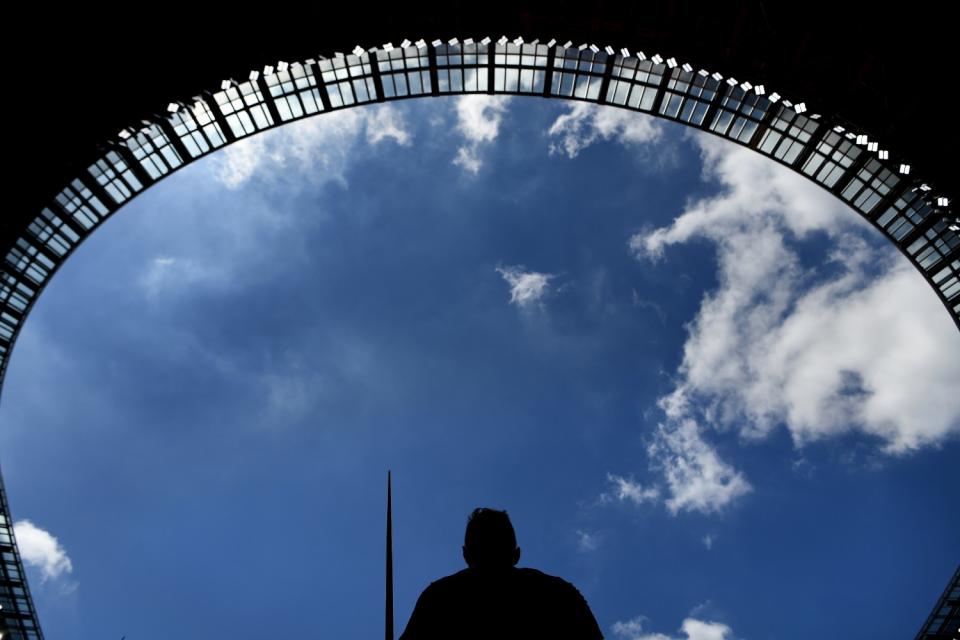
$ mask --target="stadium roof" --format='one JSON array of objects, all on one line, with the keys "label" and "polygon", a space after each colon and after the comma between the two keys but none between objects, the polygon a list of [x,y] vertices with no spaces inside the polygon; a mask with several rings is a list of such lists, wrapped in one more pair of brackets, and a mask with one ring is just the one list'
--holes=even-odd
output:
[{"label": "stadium roof", "polygon": [[36,50],[14,72],[16,110],[9,129],[11,203],[4,214],[0,246],[0,385],[19,329],[48,279],[83,239],[127,200],[167,174],[233,140],[322,111],[399,98],[472,92],[541,95],[616,105],[682,122],[753,148],[813,180],[856,209],[887,236],[927,279],[960,329],[960,225],[951,206],[950,119],[943,100],[948,23],[912,4],[894,23],[882,12],[807,3],[788,8],[747,0],[697,8],[670,1],[644,7],[562,2],[501,11],[496,5],[418,3],[395,11],[310,7],[248,15],[219,12],[117,12],[74,7],[51,17],[35,15],[22,26]]}]

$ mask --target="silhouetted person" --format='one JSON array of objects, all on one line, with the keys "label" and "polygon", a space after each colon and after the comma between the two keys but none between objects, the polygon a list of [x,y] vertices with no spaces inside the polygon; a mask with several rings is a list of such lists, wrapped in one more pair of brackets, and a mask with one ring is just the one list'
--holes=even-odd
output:
[{"label": "silhouetted person", "polygon": [[469,568],[431,583],[422,593],[400,640],[520,639],[559,638],[570,640],[601,640],[603,636],[587,602],[573,585],[558,577],[551,576],[531,568],[515,568],[520,556],[513,527],[505,511],[477,508],[470,516],[466,529],[463,556]]}]

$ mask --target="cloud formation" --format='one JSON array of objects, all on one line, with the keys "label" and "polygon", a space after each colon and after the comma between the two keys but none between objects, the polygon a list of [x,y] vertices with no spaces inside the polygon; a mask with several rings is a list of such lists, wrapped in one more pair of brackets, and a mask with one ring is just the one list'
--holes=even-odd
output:
[{"label": "cloud formation", "polygon": [[550,143],[549,149],[551,155],[561,153],[572,159],[576,157],[581,151],[599,140],[614,140],[625,145],[634,145],[658,141],[662,134],[662,125],[648,115],[617,108],[600,106],[588,103],[574,103],[568,112],[558,116],[549,129],[547,135],[558,140]]},{"label": "cloud formation", "polygon": [[720,458],[715,449],[703,439],[698,425],[690,418],[659,425],[653,441],[648,448],[648,454],[655,468],[662,471],[669,490],[669,496],[664,503],[673,515],[681,511],[719,512],[736,499],[751,491],[751,487],[742,474]]},{"label": "cloud formation", "polygon": [[511,295],[510,302],[521,308],[529,308],[535,305],[548,293],[549,281],[556,276],[553,274],[530,271],[525,271],[523,266],[509,266],[507,267],[499,267],[495,269],[509,285]]},{"label": "cloud formation", "polygon": [[577,530],[576,533],[578,550],[582,552],[589,552],[597,550],[600,545],[600,540],[597,534],[581,530]]},{"label": "cloud formation", "polygon": [[621,502],[630,502],[636,505],[642,504],[646,502],[656,502],[660,496],[660,489],[654,486],[648,487],[644,487],[632,479],[608,473],[607,479],[613,486],[612,490],[601,494],[601,502],[609,502],[615,500]]},{"label": "cloud formation", "polygon": [[500,126],[509,101],[509,97],[477,94],[459,97],[456,102],[457,130],[466,142],[458,148],[453,164],[459,166],[467,172],[476,176],[483,164],[480,154],[482,146],[492,143],[499,134]]},{"label": "cloud formation", "polygon": [[273,130],[245,138],[226,147],[212,158],[216,178],[226,187],[235,190],[255,176],[267,178],[284,173],[294,173],[315,181],[337,181],[345,184],[344,171],[354,147],[363,134],[367,143],[372,146],[388,140],[403,146],[410,146],[412,138],[398,108],[388,105],[377,105],[358,109],[348,109],[307,118],[281,126]]},{"label": "cloud formation", "polygon": [[[671,494],[666,504],[672,510],[718,511],[750,489],[744,477],[721,460],[703,438],[704,428],[733,429],[742,439],[761,439],[783,424],[797,447],[852,431],[873,436],[884,453],[900,454],[938,443],[960,431],[960,396],[955,391],[960,378],[960,346],[954,327],[934,295],[913,268],[890,248],[876,249],[863,239],[866,225],[841,202],[789,171],[755,153],[707,136],[696,136],[704,161],[705,178],[720,183],[721,194],[693,202],[671,225],[633,236],[629,246],[642,259],[661,260],[670,246],[704,238],[716,246],[719,264],[719,288],[705,296],[697,315],[690,325],[675,389],[659,401],[666,417],[648,451],[654,464],[663,469]],[[828,237],[834,247],[826,265],[805,266],[795,245],[816,235]]]},{"label": "cloud formation", "polygon": [[[388,144],[410,146],[413,140],[401,106],[380,105],[344,110],[296,121],[233,143],[204,160],[201,168],[216,184],[193,187],[198,192],[220,198],[224,205],[214,210],[192,206],[170,207],[165,227],[156,230],[156,238],[167,247],[146,260],[136,280],[148,301],[161,300],[188,290],[221,291],[239,288],[305,258],[310,248],[303,243],[303,226],[321,223],[328,216],[323,206],[307,210],[301,207],[275,206],[276,198],[265,197],[272,186],[287,194],[332,183],[346,187],[351,168]],[[187,203],[198,196],[178,182],[170,186],[183,189],[176,197]],[[175,234],[178,226],[193,228],[196,232],[186,239]],[[278,245],[283,245],[286,259],[279,262],[273,252]],[[223,193],[221,185],[239,193]]]},{"label": "cloud formation", "polygon": [[230,285],[231,281],[228,271],[220,265],[209,263],[202,263],[190,258],[177,258],[169,256],[158,256],[151,261],[140,280],[140,284],[148,300],[155,301],[166,293],[174,292],[197,286],[217,287]]},{"label": "cloud formation", "polygon": [[274,353],[257,374],[257,387],[263,394],[264,424],[276,428],[308,418],[317,419],[349,395],[356,394],[363,398],[362,404],[370,408],[375,402],[374,397],[383,400],[391,393],[383,387],[386,364],[375,343],[351,331],[335,331],[328,334],[315,334],[310,337],[310,343],[300,343],[297,350]]},{"label": "cloud formation", "polygon": [[643,627],[647,620],[646,616],[638,616],[627,621],[613,623],[612,630],[615,636],[624,640],[730,640],[733,636],[732,629],[727,625],[717,622],[704,621],[693,618],[686,618],[683,622],[680,630],[683,636],[672,636],[660,633],[653,633],[644,631]]},{"label": "cloud formation", "polygon": [[641,615],[626,621],[617,621],[612,626],[612,631],[615,636],[624,640],[670,640],[669,636],[663,634],[649,633],[644,631],[643,626],[647,622],[647,618]]},{"label": "cloud formation", "polygon": [[36,568],[40,571],[41,581],[45,582],[73,572],[72,562],[66,552],[55,537],[47,531],[36,526],[29,520],[21,520],[14,523],[14,532],[21,555],[22,560],[28,565]]},{"label": "cloud formation", "polygon": [[369,144],[375,145],[385,140],[391,140],[400,146],[409,146],[412,141],[412,136],[406,127],[405,123],[398,110],[387,105],[377,105],[368,115],[366,123],[366,137]]}]

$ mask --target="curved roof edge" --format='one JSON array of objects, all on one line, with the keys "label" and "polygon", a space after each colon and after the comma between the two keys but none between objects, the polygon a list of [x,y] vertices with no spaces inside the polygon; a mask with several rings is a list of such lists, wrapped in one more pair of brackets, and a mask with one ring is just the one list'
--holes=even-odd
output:
[{"label": "curved roof edge", "polygon": [[590,43],[524,41],[502,37],[497,40],[405,41],[302,61],[265,67],[241,80],[227,80],[188,103],[169,103],[165,113],[124,131],[102,145],[100,157],[66,185],[21,229],[12,229],[14,242],[0,265],[0,391],[16,337],[44,285],[81,242],[129,200],[176,170],[230,143],[295,120],[355,106],[417,97],[478,94],[527,95],[583,101],[623,108],[684,124],[752,149],[806,177],[852,207],[879,230],[908,258],[932,287],[960,330],[960,224],[948,199],[917,175],[905,159],[895,157],[868,133],[835,116],[812,113],[803,102],[792,101],[767,88],[658,55]]}]

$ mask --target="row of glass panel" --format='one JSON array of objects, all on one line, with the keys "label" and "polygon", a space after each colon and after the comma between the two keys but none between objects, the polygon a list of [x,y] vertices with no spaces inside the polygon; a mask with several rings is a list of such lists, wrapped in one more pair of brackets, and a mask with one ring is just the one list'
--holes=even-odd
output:
[{"label": "row of glass panel", "polygon": [[[433,93],[429,49],[424,45],[290,64],[240,83],[229,83],[216,93],[196,99],[192,105],[173,105],[167,118],[122,136],[84,175],[58,194],[52,207],[43,210],[7,257],[1,286],[0,303],[14,313],[0,313],[0,370],[2,376],[8,348],[33,297],[65,255],[105,217],[152,182],[190,161],[235,140],[274,126],[292,120],[359,103]],[[850,179],[843,180],[865,151],[840,127],[819,133],[821,124],[816,116],[808,116],[756,88],[701,71],[665,64],[662,60],[625,57],[587,48],[548,47],[544,45],[500,43],[489,46],[478,44],[434,45],[436,93],[496,92],[544,94],[600,101],[604,83],[608,84],[602,101],[686,123],[747,145],[798,170],[828,189],[845,184],[840,196],[868,218],[874,218],[874,208],[900,186],[900,177],[872,156]],[[950,302],[956,295],[957,270],[948,264],[946,276],[938,264],[957,246],[958,237],[945,223],[927,225],[906,249]],[[924,193],[899,199],[875,220],[899,244],[935,212]],[[491,49],[493,53],[493,78],[489,76]],[[375,63],[382,95],[374,76]]]},{"label": "row of glass panel", "polygon": [[8,638],[19,638],[33,640],[41,640],[42,636],[36,617],[35,610],[26,585],[22,564],[15,549],[5,492],[0,481],[0,627],[4,640]]}]

